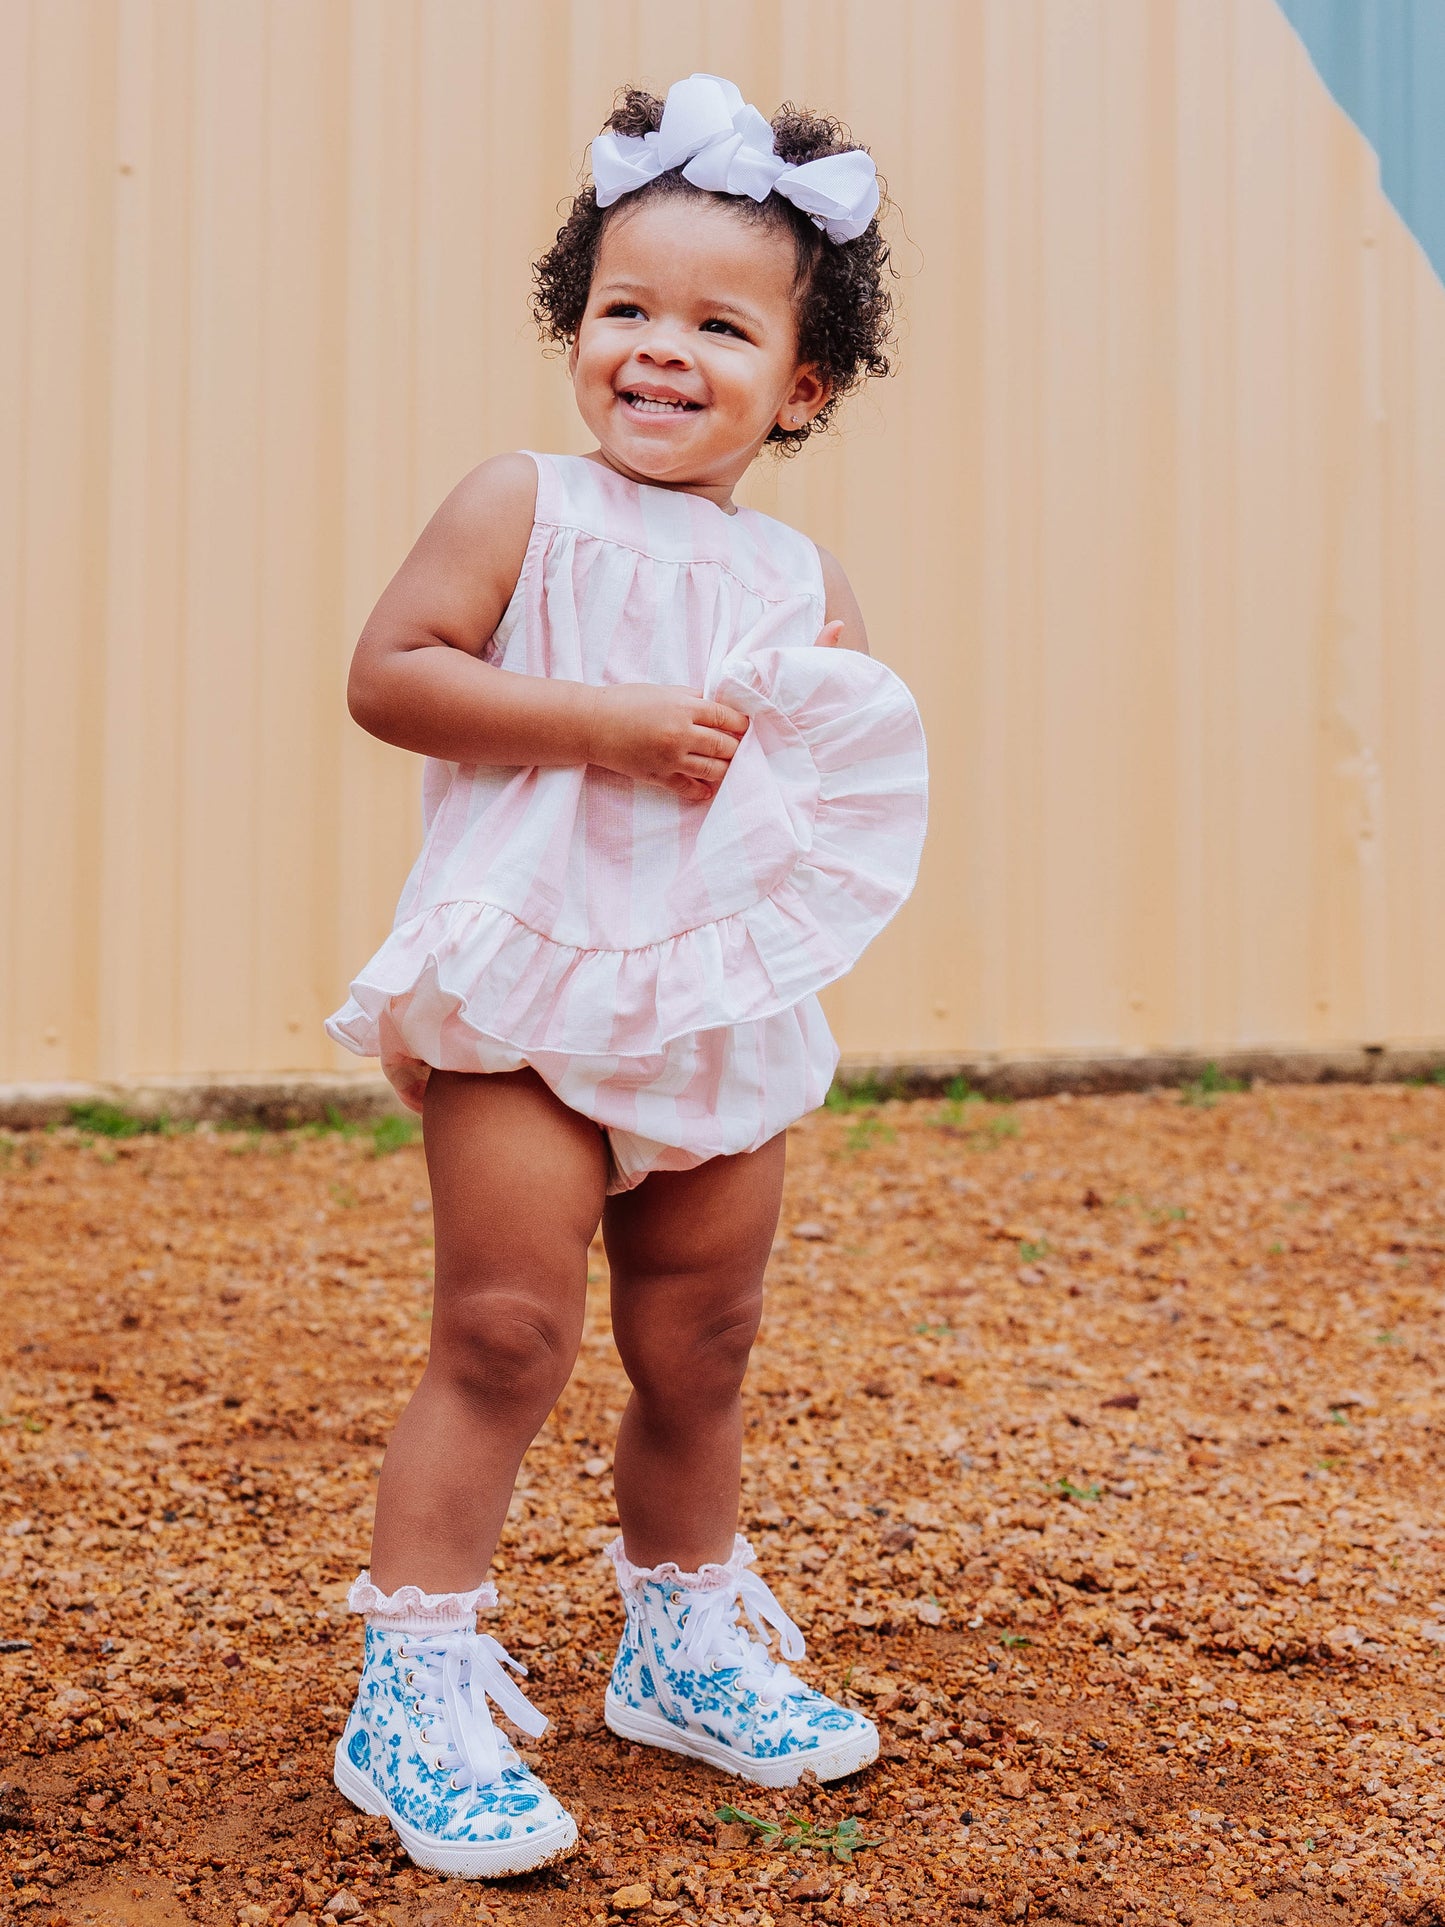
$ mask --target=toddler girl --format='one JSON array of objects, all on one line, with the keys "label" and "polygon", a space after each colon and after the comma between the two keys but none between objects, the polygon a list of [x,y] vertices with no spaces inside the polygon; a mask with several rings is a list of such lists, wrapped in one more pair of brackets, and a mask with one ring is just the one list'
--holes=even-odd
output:
[{"label": "toddler girl", "polygon": [[435,1216],[435,1301],[430,1362],[390,1441],[380,1479],[371,1565],[349,1593],[367,1626],[361,1686],[336,1754],[335,1783],[360,1808],[387,1816],[414,1861],[456,1875],[495,1877],[542,1865],[573,1845],[575,1823],[492,1723],[489,1700],[527,1734],[546,1726],[508,1673],[522,1671],[474,1619],[498,1597],[485,1578],[523,1455],[567,1382],[582,1331],[588,1247],[600,1221],[610,1262],[614,1337],[633,1388],[614,1451],[624,1633],[604,1705],[612,1731],[774,1787],[850,1774],[877,1756],[875,1728],[793,1676],[804,1643],[736,1537],[742,1430],[740,1396],[779,1208],[786,1127],[823,1100],[838,1055],[813,993],[846,970],[912,888],[924,822],[924,755],[918,715],[902,683],[867,656],[861,615],[837,562],[776,520],[735,506],[732,492],[763,445],[799,447],[863,375],[884,373],[889,310],[874,163],[833,122],[786,109],[770,127],[728,82],[696,74],[659,100],[630,90],[591,150],[593,175],[536,271],[538,319],[565,346],[579,410],[598,447],[583,458],[508,453],[482,464],[444,502],[383,596],[357,644],[349,691],[352,715],[377,737],[425,754],[425,840],[388,938],[327,1028],[336,1040],[380,1060],[404,1100],[422,1113]]}]

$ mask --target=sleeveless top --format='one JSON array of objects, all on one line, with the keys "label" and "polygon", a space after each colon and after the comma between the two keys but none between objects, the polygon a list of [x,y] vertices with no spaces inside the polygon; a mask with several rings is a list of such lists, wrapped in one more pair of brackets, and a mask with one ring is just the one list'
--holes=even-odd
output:
[{"label": "sleeveless top", "polygon": [[401,895],[393,932],[352,985],[351,1000],[326,1023],[331,1037],[360,1054],[376,1055],[405,1100],[418,1108],[428,1068],[492,1071],[531,1063],[565,1101],[606,1126],[642,1131],[701,1158],[755,1146],[820,1101],[837,1059],[813,993],[845,972],[912,889],[926,820],[926,767],[921,724],[909,692],[889,669],[856,651],[812,647],[826,617],[818,551],[806,537],[756,510],[725,511],[701,496],[632,482],[589,458],[533,455],[539,474],[534,524],[517,585],[484,659],[510,672],[598,684],[647,682],[691,687],[746,712],[751,723],[713,799],[697,802],[595,766],[515,768],[427,760],[423,783],[424,844]]}]

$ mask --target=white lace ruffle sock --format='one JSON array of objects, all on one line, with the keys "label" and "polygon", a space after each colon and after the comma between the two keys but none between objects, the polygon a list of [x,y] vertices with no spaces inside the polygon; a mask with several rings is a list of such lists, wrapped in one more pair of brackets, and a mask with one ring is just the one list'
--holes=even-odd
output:
[{"label": "white lace ruffle sock", "polygon": [[431,1594],[408,1584],[387,1595],[372,1583],[369,1571],[362,1571],[347,1592],[347,1607],[389,1631],[425,1637],[453,1631],[475,1632],[477,1610],[494,1608],[499,1601],[495,1586],[489,1582],[468,1591]]},{"label": "white lace ruffle sock", "polygon": [[619,1584],[624,1593],[635,1593],[648,1583],[665,1583],[684,1591],[713,1591],[737,1588],[744,1570],[753,1563],[755,1555],[748,1541],[737,1534],[730,1559],[725,1563],[706,1563],[697,1572],[686,1572],[671,1561],[649,1568],[636,1566],[627,1558],[622,1537],[618,1537],[606,1549],[606,1555],[614,1565]]}]

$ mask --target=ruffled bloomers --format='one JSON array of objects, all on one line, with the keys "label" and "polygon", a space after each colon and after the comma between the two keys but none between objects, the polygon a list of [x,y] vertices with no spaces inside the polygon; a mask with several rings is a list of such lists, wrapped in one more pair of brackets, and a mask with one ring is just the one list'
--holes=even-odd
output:
[{"label": "ruffled bloomers", "polygon": [[[608,880],[647,933],[636,945],[577,945],[550,934],[544,892],[508,902],[507,877],[490,893],[483,868],[476,896],[430,904],[400,923],[352,984],[350,1002],[327,1023],[332,1037],[362,1055],[377,1055],[405,1102],[419,1109],[429,1067],[486,1072],[531,1065],[575,1108],[581,1082],[634,1102],[606,1104],[599,1121],[715,1156],[725,1147],[727,1121],[677,1115],[678,1101],[727,1055],[753,1063],[752,1086],[766,1084],[767,1059],[792,1056],[785,1045],[818,1026],[799,1006],[845,971],[906,898],[916,875],[925,819],[925,762],[921,724],[905,685],[879,662],[841,649],[770,649],[728,664],[713,694],[748,713],[752,724],[714,800],[694,805],[657,793],[692,832],[690,852],[657,900],[620,852]],[[568,792],[577,815],[589,785],[623,783],[596,771],[529,771],[514,781]],[[828,1061],[821,1089],[778,1090],[781,1108],[795,1117],[821,1100],[834,1062]],[[469,828],[483,849],[492,840],[485,812]],[[721,1034],[741,1027],[754,1034],[734,1041]]]}]

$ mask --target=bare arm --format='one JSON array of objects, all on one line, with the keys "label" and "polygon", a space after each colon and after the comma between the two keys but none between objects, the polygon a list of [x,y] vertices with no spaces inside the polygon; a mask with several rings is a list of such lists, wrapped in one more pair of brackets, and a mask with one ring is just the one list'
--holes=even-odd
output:
[{"label": "bare arm", "polygon": [[836,558],[820,546],[818,552],[822,569],[825,591],[825,618],[827,627],[839,622],[843,626],[830,644],[869,654],[867,634],[861,610],[848,580]]},{"label": "bare arm", "polygon": [[347,688],[352,718],[379,739],[413,751],[457,762],[546,767],[595,763],[692,797],[709,796],[721,781],[747,718],[692,691],[642,684],[601,687],[509,672],[479,660],[517,586],[535,514],[536,468],[528,457],[512,453],[487,461],[463,480],[440,506],[376,605],[357,642]]}]

